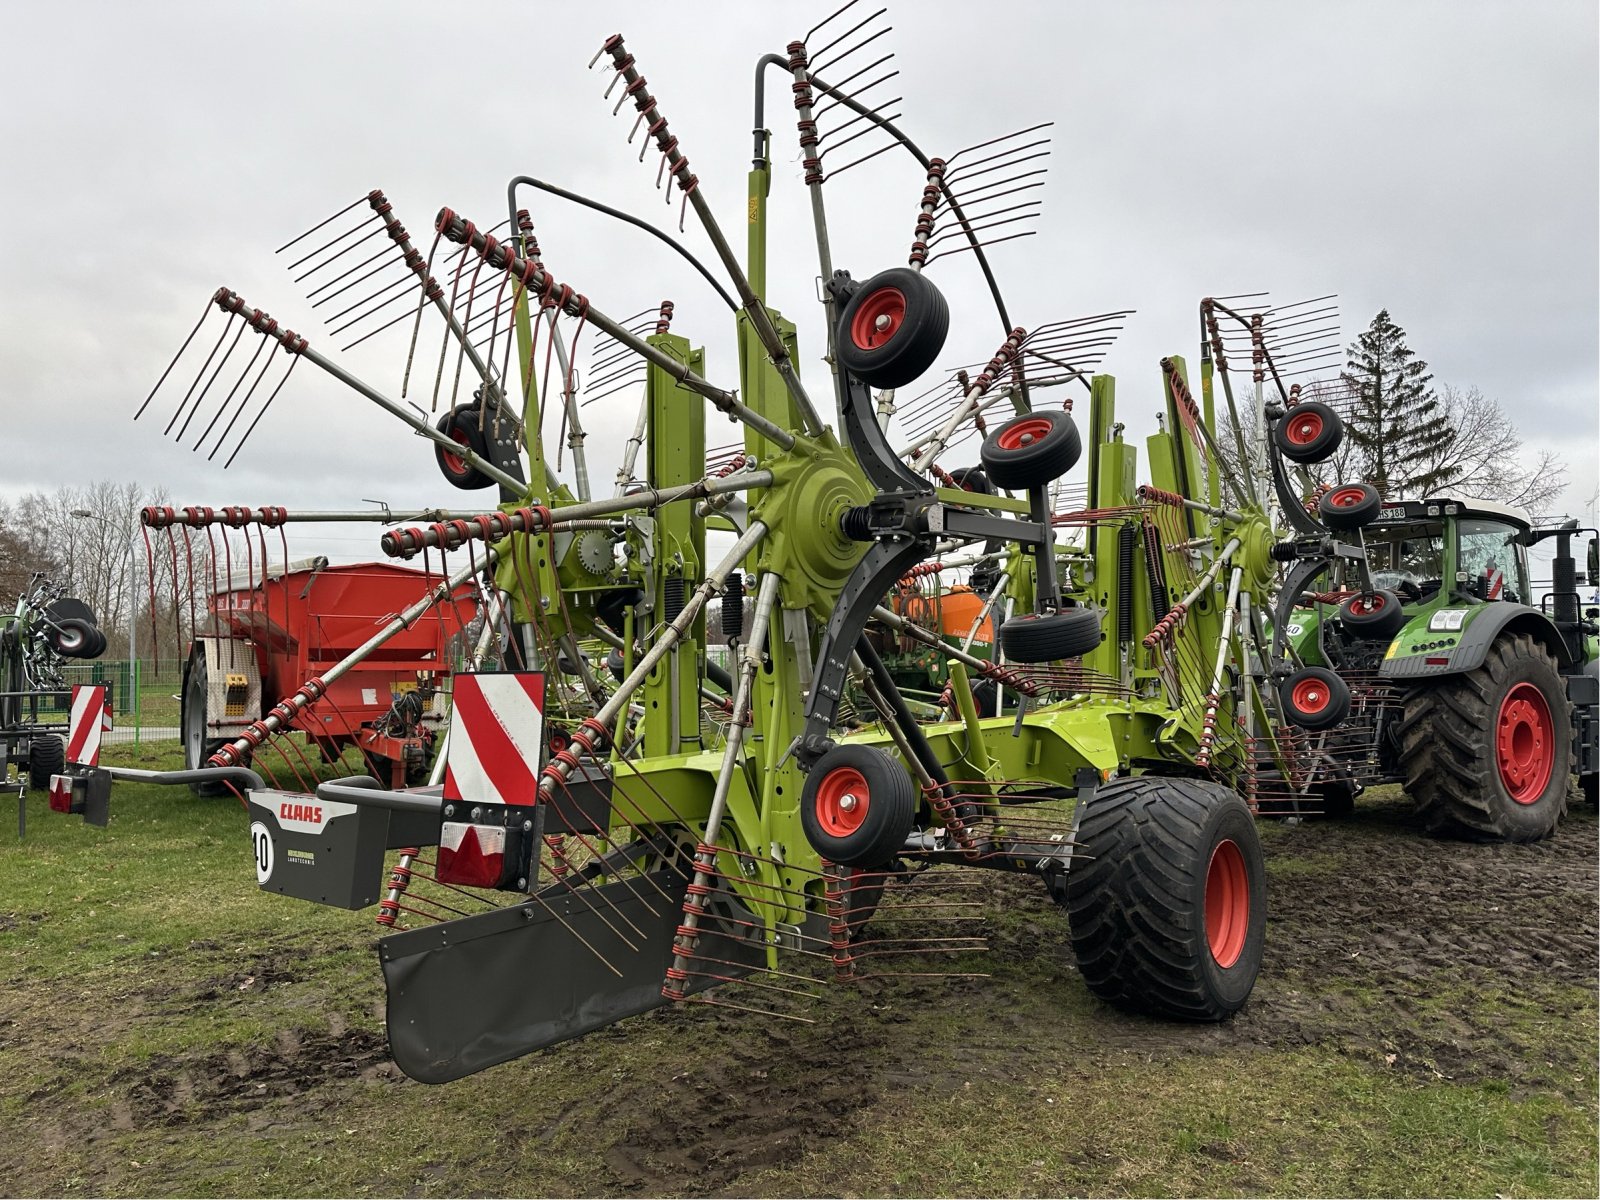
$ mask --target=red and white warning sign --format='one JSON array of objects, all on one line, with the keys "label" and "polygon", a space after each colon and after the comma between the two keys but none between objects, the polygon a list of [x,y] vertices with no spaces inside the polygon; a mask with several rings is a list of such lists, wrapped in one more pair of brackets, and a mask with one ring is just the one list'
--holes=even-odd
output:
[{"label": "red and white warning sign", "polygon": [[109,727],[106,687],[102,685],[77,685],[72,690],[69,730],[65,758],[67,762],[83,766],[98,767],[102,731]]},{"label": "red and white warning sign", "polygon": [[467,801],[508,805],[533,805],[541,759],[545,678],[542,672],[456,674],[453,680],[453,709],[442,797],[447,801]]}]

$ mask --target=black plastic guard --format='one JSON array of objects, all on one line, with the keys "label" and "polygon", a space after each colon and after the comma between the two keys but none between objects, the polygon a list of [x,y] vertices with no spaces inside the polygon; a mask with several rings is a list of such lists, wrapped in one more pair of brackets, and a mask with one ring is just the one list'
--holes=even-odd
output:
[{"label": "black plastic guard", "polygon": [[[672,870],[658,870],[646,878],[626,877],[597,886],[554,884],[526,903],[380,939],[379,954],[387,988],[387,1029],[392,1057],[407,1075],[423,1083],[446,1083],[666,1004],[661,989],[673,957],[673,935],[680,920],[687,879]],[[759,941],[712,917],[703,921],[696,954],[719,961],[717,973],[734,977],[765,968],[765,951]],[[685,992],[703,991],[716,981],[691,973]]]}]

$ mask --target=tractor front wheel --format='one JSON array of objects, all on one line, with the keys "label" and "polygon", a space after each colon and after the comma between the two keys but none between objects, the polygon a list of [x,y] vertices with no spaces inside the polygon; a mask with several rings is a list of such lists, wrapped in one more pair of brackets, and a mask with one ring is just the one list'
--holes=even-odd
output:
[{"label": "tractor front wheel", "polygon": [[1482,841],[1528,842],[1550,836],[1566,809],[1571,759],[1571,718],[1563,680],[1549,651],[1527,634],[1497,638],[1480,667],[1416,690],[1407,697],[1401,729],[1406,785],[1430,834]]},{"label": "tractor front wheel", "polygon": [[1086,984],[1095,995],[1119,1008],[1169,1018],[1202,1021],[1222,1021],[1243,1006],[1260,971],[1266,923],[1266,881],[1264,859],[1251,811],[1235,792],[1210,781],[1145,776],[1115,780],[1097,789],[1078,819],[1077,846],[1065,885],[1073,949]]}]

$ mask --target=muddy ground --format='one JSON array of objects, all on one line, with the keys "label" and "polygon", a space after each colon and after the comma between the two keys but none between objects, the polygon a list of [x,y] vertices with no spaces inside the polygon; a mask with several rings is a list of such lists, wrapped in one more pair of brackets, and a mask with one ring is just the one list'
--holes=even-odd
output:
[{"label": "muddy ground", "polygon": [[[1262,978],[1245,1010],[1223,1026],[1177,1026],[1116,1014],[1088,998],[1075,974],[1064,920],[1029,879],[996,875],[979,918],[991,941],[977,977],[870,981],[796,1013],[811,1024],[705,1006],[659,1011],[449,1086],[426,1089],[390,1065],[381,1024],[382,990],[364,914],[309,925],[271,906],[215,914],[212,934],[150,949],[93,948],[102,965],[54,970],[29,950],[62,909],[0,909],[0,1194],[117,1193],[628,1194],[1370,1192],[1594,1194],[1597,936],[1596,818],[1580,807],[1550,842],[1525,847],[1440,844],[1421,835],[1399,795],[1363,804],[1347,823],[1267,824],[1271,916]],[[1476,1120],[1481,1163],[1454,1149],[1414,1173],[1364,1158],[1403,1155],[1436,1119],[1443,1129]]]}]

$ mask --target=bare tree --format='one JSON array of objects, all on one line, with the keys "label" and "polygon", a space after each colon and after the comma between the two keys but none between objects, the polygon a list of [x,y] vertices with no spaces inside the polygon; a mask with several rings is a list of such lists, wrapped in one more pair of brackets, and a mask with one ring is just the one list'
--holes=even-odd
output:
[{"label": "bare tree", "polygon": [[1462,389],[1443,383],[1438,390],[1439,399],[1456,432],[1453,441],[1441,445],[1431,468],[1447,470],[1451,481],[1446,491],[1471,497],[1494,500],[1524,508],[1537,517],[1544,514],[1551,502],[1567,487],[1567,464],[1554,452],[1542,449],[1529,460],[1524,452],[1523,440],[1514,423],[1497,401],[1486,396],[1475,385]]}]

